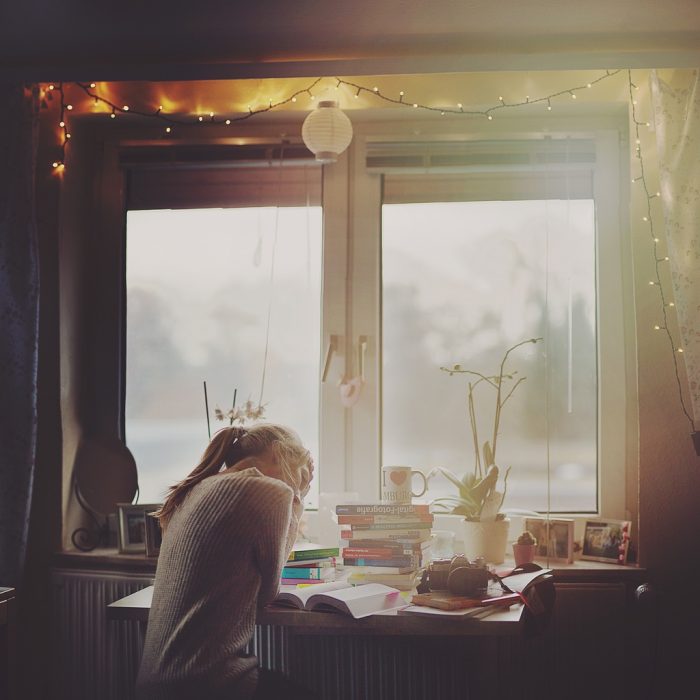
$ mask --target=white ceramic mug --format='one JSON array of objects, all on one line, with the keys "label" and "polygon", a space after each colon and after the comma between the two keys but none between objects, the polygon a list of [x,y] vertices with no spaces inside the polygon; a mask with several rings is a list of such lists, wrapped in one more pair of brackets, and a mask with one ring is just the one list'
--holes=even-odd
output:
[{"label": "white ceramic mug", "polygon": [[[405,504],[411,504],[412,498],[421,496],[427,491],[427,480],[423,472],[419,471],[407,466],[384,466],[382,469],[382,486],[381,491],[382,497],[382,501],[386,503]],[[412,480],[415,475],[419,475],[423,480],[423,489],[418,493],[412,492]]]}]

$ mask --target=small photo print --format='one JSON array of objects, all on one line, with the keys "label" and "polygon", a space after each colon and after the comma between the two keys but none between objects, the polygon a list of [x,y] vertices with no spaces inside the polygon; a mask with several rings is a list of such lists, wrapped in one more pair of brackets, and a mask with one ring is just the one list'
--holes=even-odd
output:
[{"label": "small photo print", "polygon": [[129,504],[121,503],[117,504],[119,552],[124,553],[146,553],[147,536],[146,527],[146,514],[157,510],[161,506],[157,504]]},{"label": "small photo print", "polygon": [[574,519],[555,518],[549,519],[542,517],[527,517],[524,521],[524,529],[530,531],[537,541],[535,559],[545,560],[551,563],[573,563]]},{"label": "small photo print", "polygon": [[585,524],[581,559],[620,564],[626,564],[629,545],[631,526],[631,521],[617,520],[588,520]]}]

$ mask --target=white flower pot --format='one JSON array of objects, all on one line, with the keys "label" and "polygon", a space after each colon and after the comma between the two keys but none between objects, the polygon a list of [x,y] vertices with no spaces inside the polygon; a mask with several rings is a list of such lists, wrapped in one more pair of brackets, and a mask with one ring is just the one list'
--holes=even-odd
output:
[{"label": "white flower pot", "polygon": [[508,534],[510,521],[507,517],[501,520],[487,521],[463,521],[464,555],[471,561],[479,557],[483,557],[487,563],[494,564],[503,563],[508,543]]}]

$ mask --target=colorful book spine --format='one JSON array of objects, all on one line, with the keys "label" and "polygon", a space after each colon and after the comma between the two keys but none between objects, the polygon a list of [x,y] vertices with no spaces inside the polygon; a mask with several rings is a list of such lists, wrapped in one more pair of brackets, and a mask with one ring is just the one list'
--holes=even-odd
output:
[{"label": "colorful book spine", "polygon": [[335,576],[335,568],[301,567],[284,567],[281,574],[282,578],[288,578],[325,580]]},{"label": "colorful book spine", "polygon": [[427,529],[431,529],[432,522],[427,521],[412,523],[408,523],[401,521],[395,521],[397,522],[370,524],[352,524],[350,528],[354,531],[373,531],[380,530]]},{"label": "colorful book spine", "polygon": [[336,515],[395,515],[424,514],[426,515],[430,513],[428,504],[368,504],[364,505],[358,504],[351,504],[347,505],[336,505]]},{"label": "colorful book spine", "polygon": [[417,568],[413,566],[403,566],[399,567],[381,566],[369,565],[371,566],[364,565],[366,566],[354,566],[358,573],[367,574],[403,574],[412,572]]},{"label": "colorful book spine", "polygon": [[416,565],[416,563],[412,557],[395,557],[389,559],[367,558],[344,558],[343,561],[344,566],[364,566],[387,567],[411,567]]},{"label": "colorful book spine", "polygon": [[389,548],[407,554],[417,554],[425,552],[432,544],[430,539],[424,541],[418,542],[398,540],[374,539],[359,539],[355,538],[351,540],[341,540],[340,544],[342,548],[350,547],[355,548],[375,549],[378,548]]},{"label": "colorful book spine", "polygon": [[373,525],[393,523],[416,523],[427,522],[432,523],[435,517],[431,514],[424,515],[420,514],[406,515],[338,515],[337,520],[339,524],[360,525]]},{"label": "colorful book spine", "polygon": [[361,530],[363,531],[347,530],[340,530],[340,539],[350,540],[357,539],[380,539],[404,541],[408,541],[415,543],[429,540],[431,535],[430,530],[395,530],[375,531]]},{"label": "colorful book spine", "polygon": [[372,558],[388,558],[405,556],[418,557],[422,556],[422,551],[416,551],[412,549],[384,547],[378,548],[354,547],[348,547],[343,549],[343,557],[348,558],[355,558],[359,557]]},{"label": "colorful book spine", "polygon": [[326,558],[286,562],[286,567],[295,567],[318,568],[335,567],[337,563],[336,557],[330,557]]},{"label": "colorful book spine", "polygon": [[320,558],[339,556],[339,547],[327,547],[329,548],[310,549],[306,550],[292,551],[288,557],[288,561],[297,561],[312,560]]}]

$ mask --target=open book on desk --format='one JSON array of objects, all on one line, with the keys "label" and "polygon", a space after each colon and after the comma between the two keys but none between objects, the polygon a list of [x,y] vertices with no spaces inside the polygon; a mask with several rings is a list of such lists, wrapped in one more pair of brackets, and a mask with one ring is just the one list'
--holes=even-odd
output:
[{"label": "open book on desk", "polygon": [[354,586],[344,581],[337,581],[299,588],[295,586],[280,586],[280,591],[274,602],[280,605],[292,606],[301,610],[339,612],[352,616],[356,619],[401,609],[408,605],[399,590],[382,584],[373,583]]}]

